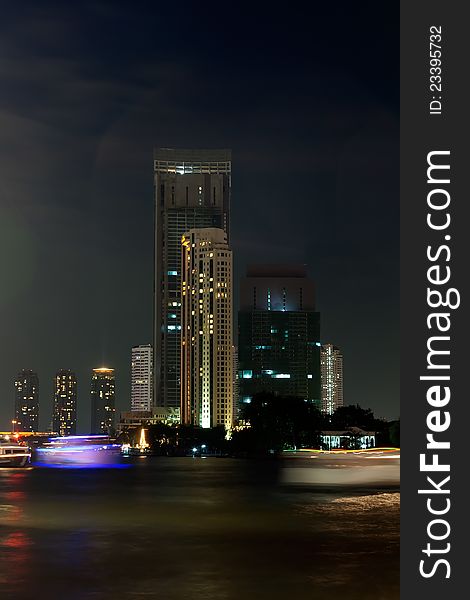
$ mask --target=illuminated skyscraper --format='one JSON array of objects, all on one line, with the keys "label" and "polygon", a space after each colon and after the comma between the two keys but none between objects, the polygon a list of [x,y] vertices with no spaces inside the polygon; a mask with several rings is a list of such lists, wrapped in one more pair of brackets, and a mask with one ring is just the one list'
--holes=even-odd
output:
[{"label": "illuminated skyscraper", "polygon": [[253,265],[248,268],[247,276],[241,282],[239,320],[238,365],[240,405],[250,402],[254,394],[264,392],[300,398],[315,403],[320,409],[320,315],[315,309],[314,282],[307,277],[305,265]]},{"label": "illuminated skyscraper", "polygon": [[112,433],[114,429],[115,413],[115,382],[114,369],[104,368],[93,369],[91,384],[91,434],[108,434]]},{"label": "illuminated skyscraper", "polygon": [[39,431],[39,382],[38,375],[31,370],[22,369],[15,380],[15,431]]},{"label": "illuminated skyscraper", "polygon": [[181,298],[182,305],[181,366],[181,418],[183,423],[197,425],[205,428],[223,425],[227,430],[233,426],[233,337],[232,314],[232,253],[228,246],[226,233],[222,229],[208,228],[206,229],[193,229],[183,235],[181,269],[183,276]]},{"label": "illuminated skyscraper", "polygon": [[151,411],[152,406],[153,352],[151,344],[132,347],[131,364],[131,411]]},{"label": "illuminated skyscraper", "polygon": [[76,435],[77,415],[77,380],[75,374],[70,370],[59,370],[56,374],[54,380],[54,394],[53,417],[53,431],[63,436],[72,435]]},{"label": "illuminated skyscraper", "polygon": [[223,229],[229,237],[231,178],[231,150],[190,150],[162,148],[154,150],[155,230],[155,276],[154,299],[154,404],[163,407],[180,407],[181,287],[181,236],[190,229],[213,227]]},{"label": "illuminated skyscraper", "polygon": [[338,407],[343,406],[343,356],[339,348],[330,344],[324,344],[321,349],[321,389],[322,411],[327,414],[331,415]]}]

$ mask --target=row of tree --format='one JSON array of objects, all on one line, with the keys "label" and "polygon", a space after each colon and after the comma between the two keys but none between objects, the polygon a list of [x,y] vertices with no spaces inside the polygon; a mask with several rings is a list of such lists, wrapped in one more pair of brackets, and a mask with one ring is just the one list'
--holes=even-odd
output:
[{"label": "row of tree", "polygon": [[266,393],[261,393],[253,397],[251,403],[244,406],[241,417],[244,422],[249,422],[250,427],[233,431],[231,439],[226,440],[224,427],[206,429],[190,426],[181,426],[175,427],[159,424],[149,426],[148,440],[155,453],[167,455],[184,455],[203,451],[208,453],[241,456],[276,454],[287,448],[320,448],[320,433],[327,430],[344,431],[351,427],[376,432],[376,446],[399,446],[399,421],[389,422],[376,418],[370,409],[364,409],[357,405],[344,406],[337,409],[333,415],[325,415],[314,404],[298,398],[284,397]]},{"label": "row of tree", "polygon": [[376,445],[381,446],[390,445],[399,446],[399,422],[388,422],[376,418],[370,409],[364,409],[357,405],[341,406],[331,415],[326,415],[319,410],[316,405],[298,398],[289,398],[262,393],[254,397],[250,404],[245,405],[243,417],[250,422],[251,428],[234,433],[232,440],[233,447],[241,451],[245,448],[254,453],[270,451],[278,452],[288,448],[320,448],[320,433],[326,431],[345,431],[349,428],[355,427],[376,433]]}]

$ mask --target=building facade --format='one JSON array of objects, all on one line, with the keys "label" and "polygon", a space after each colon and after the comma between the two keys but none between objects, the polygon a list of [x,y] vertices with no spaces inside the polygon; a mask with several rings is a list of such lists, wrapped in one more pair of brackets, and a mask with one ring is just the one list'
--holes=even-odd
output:
[{"label": "building facade", "polygon": [[152,407],[153,381],[153,349],[151,345],[140,345],[132,348],[131,355],[131,411],[151,411]]},{"label": "building facade", "polygon": [[93,370],[91,382],[91,434],[104,434],[108,435],[113,433],[115,424],[115,378],[114,369],[104,368],[97,368]]},{"label": "building facade", "polygon": [[182,150],[162,148],[154,150],[155,230],[154,327],[154,405],[178,408],[180,403],[181,291],[181,236],[190,229],[213,227],[223,229],[229,242],[231,179],[231,152],[227,150]]},{"label": "building facade", "polygon": [[160,424],[172,426],[180,425],[180,408],[175,408],[155,407],[150,411],[124,411],[120,413],[120,418],[116,428],[117,433],[120,434],[124,432],[134,430],[146,426]]},{"label": "building facade", "polygon": [[183,274],[181,296],[182,309],[181,320],[181,416],[183,424],[192,424],[206,428],[223,425],[227,430],[233,426],[233,356],[232,253],[228,246],[226,233],[222,229],[212,228],[193,229],[182,236],[182,249],[181,270]]},{"label": "building facade", "polygon": [[70,370],[59,370],[56,374],[54,380],[53,420],[52,425],[53,431],[63,436],[72,435],[76,435],[77,419],[77,380],[75,374]]},{"label": "building facade", "polygon": [[375,431],[365,431],[357,427],[350,427],[345,430],[337,431],[322,431],[320,434],[320,439],[321,449],[325,450],[344,449],[354,449],[352,450],[374,448],[376,445],[376,435]]},{"label": "building facade", "polygon": [[343,356],[339,348],[331,344],[324,344],[321,349],[321,404],[322,412],[330,415],[334,413],[337,408],[343,406]]},{"label": "building facade", "polygon": [[247,276],[241,281],[239,318],[238,365],[240,408],[251,401],[254,394],[264,392],[300,398],[313,402],[320,408],[320,315],[315,309],[315,297],[313,281],[307,277],[305,265],[256,265],[248,267]]},{"label": "building facade", "polygon": [[22,369],[15,379],[15,412],[14,427],[15,431],[36,432],[39,430],[39,379],[37,374],[31,370]]}]

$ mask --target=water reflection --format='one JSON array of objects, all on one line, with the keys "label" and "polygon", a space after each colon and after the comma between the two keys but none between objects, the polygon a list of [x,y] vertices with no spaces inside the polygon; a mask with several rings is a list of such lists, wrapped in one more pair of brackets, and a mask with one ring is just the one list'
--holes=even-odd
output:
[{"label": "water reflection", "polygon": [[18,585],[22,585],[30,579],[30,566],[32,562],[32,552],[33,542],[30,536],[22,527],[24,520],[26,493],[23,487],[26,481],[27,471],[20,471],[5,469],[0,473],[0,580],[2,595],[7,598],[7,594],[15,594]]},{"label": "water reflection", "polygon": [[0,523],[2,534],[1,554],[8,557],[0,563],[2,598],[50,598],[50,581],[54,582],[55,589],[67,590],[67,599],[112,599],[161,598],[165,600],[231,600],[236,598],[280,600],[288,597],[323,600],[342,593],[352,600],[380,597],[384,600],[398,599],[398,546],[399,496],[396,489],[378,493],[373,490],[324,491],[308,487],[279,486],[279,463],[209,459],[158,458],[139,461],[133,469],[104,471],[36,470],[8,475],[0,472],[0,508]]}]

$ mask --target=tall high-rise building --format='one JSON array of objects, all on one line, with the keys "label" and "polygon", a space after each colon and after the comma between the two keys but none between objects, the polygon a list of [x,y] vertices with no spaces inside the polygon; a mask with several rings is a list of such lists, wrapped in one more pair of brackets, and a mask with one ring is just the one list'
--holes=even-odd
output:
[{"label": "tall high-rise building", "polygon": [[231,150],[190,150],[161,148],[154,151],[155,231],[154,338],[154,404],[163,407],[180,407],[181,287],[181,236],[190,229],[212,227],[224,229],[229,242],[231,179]]},{"label": "tall high-rise building", "polygon": [[132,348],[131,357],[131,411],[152,411],[153,375],[153,347],[149,344],[136,346]]},{"label": "tall high-rise building", "polygon": [[229,430],[233,424],[233,362],[232,253],[228,246],[226,233],[222,229],[212,228],[193,229],[183,235],[181,270],[183,275],[181,297],[182,306],[181,365],[181,419],[183,423],[196,425],[206,428],[222,425]]},{"label": "tall high-rise building", "polygon": [[239,319],[238,366],[240,405],[250,402],[254,394],[264,392],[301,398],[313,402],[320,408],[320,315],[315,309],[314,282],[307,277],[305,265],[260,265],[248,267],[247,276],[241,282]]},{"label": "tall high-rise building", "polygon": [[63,436],[72,435],[76,435],[77,417],[77,380],[75,374],[70,370],[63,369],[57,372],[54,379],[54,393],[53,416],[53,431]]},{"label": "tall high-rise building", "polygon": [[91,382],[91,434],[110,434],[114,431],[115,417],[115,380],[114,369],[106,368],[97,368],[93,370]]},{"label": "tall high-rise building", "polygon": [[321,406],[322,412],[331,415],[339,407],[343,406],[343,356],[339,348],[331,344],[324,344],[321,348]]},{"label": "tall high-rise building", "polygon": [[22,369],[15,380],[15,431],[39,431],[39,379],[37,374],[31,370]]}]

